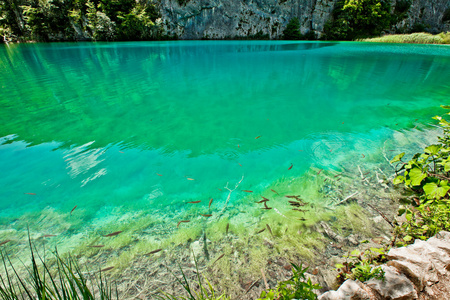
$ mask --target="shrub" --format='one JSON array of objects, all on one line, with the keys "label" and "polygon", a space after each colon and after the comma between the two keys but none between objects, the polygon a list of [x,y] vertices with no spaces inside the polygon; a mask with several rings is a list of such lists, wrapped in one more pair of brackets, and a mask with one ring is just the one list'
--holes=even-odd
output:
[{"label": "shrub", "polygon": [[292,18],[288,23],[285,29],[284,28],[282,39],[285,40],[300,40],[302,36],[301,35],[300,30],[300,26],[299,19],[297,18]]}]

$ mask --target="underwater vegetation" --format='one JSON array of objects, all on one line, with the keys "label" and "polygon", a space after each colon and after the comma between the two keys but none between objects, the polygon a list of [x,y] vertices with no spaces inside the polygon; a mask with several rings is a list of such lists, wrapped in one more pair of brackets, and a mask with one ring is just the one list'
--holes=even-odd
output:
[{"label": "underwater vegetation", "polygon": [[[29,227],[29,238],[42,257],[54,257],[43,262],[54,275],[60,258],[75,259],[80,266],[88,266],[90,271],[102,270],[102,278],[116,284],[117,294],[124,298],[133,297],[150,298],[160,296],[162,291],[175,297],[190,297],[188,293],[176,279],[195,283],[190,290],[200,292],[199,275],[206,295],[210,296],[213,289],[217,299],[225,295],[231,299],[257,299],[263,290],[277,289],[280,282],[292,281],[293,271],[308,277],[302,281],[308,286],[308,279],[323,286],[332,287],[338,271],[330,271],[341,257],[366,240],[369,247],[381,247],[382,241],[389,242],[392,228],[376,211],[382,211],[388,219],[393,219],[401,193],[391,184],[395,173],[390,161],[394,155],[392,149],[422,148],[426,142],[435,143],[431,136],[435,129],[419,129],[399,133],[374,153],[343,159],[338,162],[339,168],[329,169],[314,167],[300,177],[284,177],[266,186],[257,193],[244,191],[245,176],[227,185],[225,201],[218,202],[207,199],[189,201],[178,209],[162,211],[125,211],[117,207],[111,210],[107,220],[86,222],[82,205],[63,213],[50,208],[38,213],[31,213],[14,220],[7,220],[0,233],[1,248],[8,253],[4,261],[15,266],[18,275],[24,278],[33,267],[33,261],[20,263],[30,247],[28,242],[27,223]],[[52,254],[57,247],[59,257]],[[373,157],[386,157],[382,161]],[[294,269],[292,263],[301,268]],[[185,219],[190,221],[177,224]]]}]

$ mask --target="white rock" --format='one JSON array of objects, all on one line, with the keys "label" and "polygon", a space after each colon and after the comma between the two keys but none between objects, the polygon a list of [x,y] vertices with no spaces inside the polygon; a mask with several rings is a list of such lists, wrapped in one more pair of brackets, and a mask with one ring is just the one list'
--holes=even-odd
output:
[{"label": "white rock", "polygon": [[370,300],[368,293],[358,285],[358,283],[350,279],[348,279],[343,283],[337,291],[330,291],[323,294],[318,297],[318,300]]},{"label": "white rock", "polygon": [[382,299],[401,300],[408,300],[417,299],[418,296],[413,284],[406,276],[400,273],[394,268],[386,266],[382,266],[382,268],[385,272],[385,280],[371,279],[365,283],[366,285],[380,295],[381,295]]}]

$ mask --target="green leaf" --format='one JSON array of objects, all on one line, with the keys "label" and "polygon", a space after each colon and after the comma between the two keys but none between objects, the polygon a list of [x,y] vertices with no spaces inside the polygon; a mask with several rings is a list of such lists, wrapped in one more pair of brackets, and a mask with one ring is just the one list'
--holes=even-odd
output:
[{"label": "green leaf", "polygon": [[405,152],[403,152],[399,154],[394,157],[391,161],[391,163],[400,162],[403,157],[405,154]]},{"label": "green leaf", "polygon": [[445,172],[449,172],[450,170],[450,161],[446,161],[444,165],[444,170]]},{"label": "green leaf", "polygon": [[414,168],[409,171],[409,176],[411,181],[411,185],[414,186],[419,186],[423,180],[428,176],[424,173],[418,168]]},{"label": "green leaf", "polygon": [[441,105],[441,108],[446,109],[450,109],[450,106],[448,105]]},{"label": "green leaf", "polygon": [[409,235],[406,236],[402,239],[407,242],[411,241],[413,238]]},{"label": "green leaf", "polygon": [[352,256],[358,256],[362,253],[357,249],[353,250],[350,254]]},{"label": "green leaf", "polygon": [[446,185],[442,186],[438,186],[436,183],[432,182],[431,183],[427,183],[423,188],[428,199],[432,199],[434,198],[439,199],[445,196],[450,188],[450,187]]},{"label": "green leaf", "polygon": [[400,175],[398,176],[393,180],[393,184],[396,185],[401,183],[404,182],[405,178],[404,176]]},{"label": "green leaf", "polygon": [[427,153],[431,155],[437,155],[439,151],[441,148],[441,146],[439,145],[431,145],[426,148],[425,149],[425,153]]}]

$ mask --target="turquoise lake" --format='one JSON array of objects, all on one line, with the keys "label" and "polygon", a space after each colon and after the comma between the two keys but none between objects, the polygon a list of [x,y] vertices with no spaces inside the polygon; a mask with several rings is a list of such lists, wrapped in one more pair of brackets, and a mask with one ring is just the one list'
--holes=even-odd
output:
[{"label": "turquoise lake", "polygon": [[[378,160],[370,155],[397,133],[426,128],[434,115],[444,113],[438,106],[449,103],[450,87],[450,46],[270,41],[177,41],[173,42],[26,44],[0,46],[0,219],[4,228],[24,216],[29,216],[30,223],[44,209],[67,215],[75,207],[71,215],[82,218],[83,224],[100,224],[118,209],[122,212],[143,211],[156,214],[172,210],[182,214],[187,202],[201,200],[206,214],[223,205],[229,193],[224,187],[242,181],[230,199],[230,204],[252,192],[259,195],[275,182],[287,181],[300,176],[312,168],[341,171],[340,162],[354,158]],[[172,221],[174,228],[181,217]],[[211,210],[207,205],[214,198]]]}]

